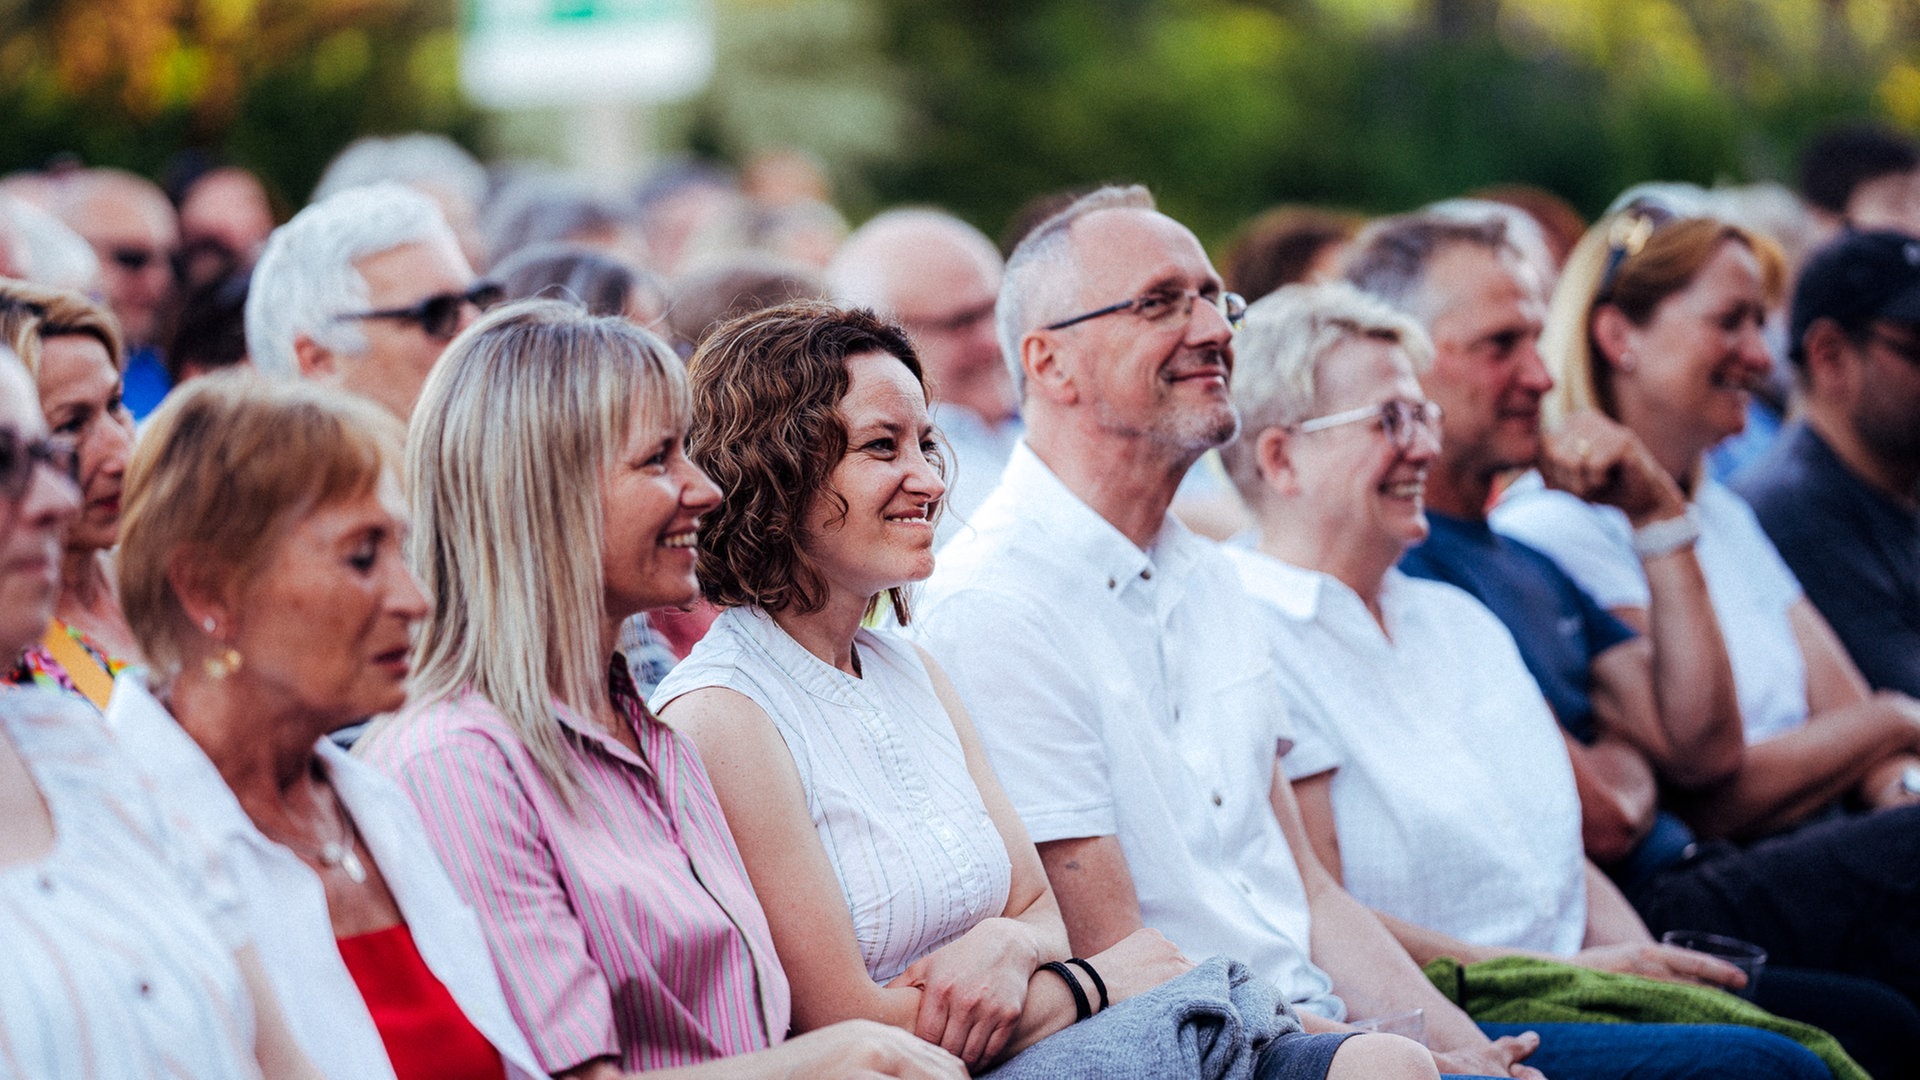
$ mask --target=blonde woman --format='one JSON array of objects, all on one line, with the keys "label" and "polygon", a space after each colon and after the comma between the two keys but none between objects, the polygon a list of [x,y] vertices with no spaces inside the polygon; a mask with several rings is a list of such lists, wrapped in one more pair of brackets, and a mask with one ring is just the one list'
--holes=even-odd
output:
[{"label": "blonde woman", "polygon": [[55,437],[71,441],[77,449],[82,508],[66,531],[61,564],[61,588],[52,619],[38,643],[26,651],[6,678],[10,683],[42,685],[78,695],[105,709],[114,675],[141,656],[120,607],[107,553],[118,541],[124,475],[133,439],[133,421],[122,400],[123,342],[111,313],[77,293],[0,279],[0,339],[15,351],[34,379],[42,412]]},{"label": "blonde woman", "polygon": [[696,528],[718,493],[683,453],[689,402],[680,365],[663,343],[617,316],[593,317],[561,301],[527,301],[489,314],[455,342],[427,382],[416,411],[407,456],[414,525],[409,553],[433,600],[419,636],[413,696],[406,712],[367,737],[367,758],[396,777],[426,820],[431,841],[478,917],[501,972],[509,1002],[545,1072],[564,1078],[603,1078],[663,1068],[688,1077],[960,1077],[956,1060],[879,1025],[843,1025],[788,1043],[789,986],[704,769],[692,746],[649,714],[616,650],[619,623],[640,610],[691,600]]}]

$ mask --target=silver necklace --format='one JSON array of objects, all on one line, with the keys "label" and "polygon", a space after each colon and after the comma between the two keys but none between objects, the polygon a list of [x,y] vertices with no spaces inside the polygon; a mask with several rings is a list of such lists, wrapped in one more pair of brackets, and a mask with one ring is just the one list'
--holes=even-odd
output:
[{"label": "silver necklace", "polygon": [[340,839],[326,841],[315,851],[303,844],[294,844],[284,837],[273,838],[310,861],[318,862],[323,868],[341,870],[353,884],[364,884],[368,877],[365,865],[358,855],[356,849],[357,828],[336,791],[329,782],[328,789],[341,825]]}]

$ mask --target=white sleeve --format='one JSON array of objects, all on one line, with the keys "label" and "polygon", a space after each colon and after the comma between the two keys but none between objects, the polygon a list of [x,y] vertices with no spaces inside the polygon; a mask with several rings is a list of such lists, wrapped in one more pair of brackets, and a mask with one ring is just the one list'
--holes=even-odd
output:
[{"label": "white sleeve", "polygon": [[1535,487],[1514,492],[1496,507],[1490,519],[1494,530],[1546,553],[1604,609],[1646,608],[1651,601],[1644,572],[1633,550],[1631,530],[1624,516],[1615,508],[1593,506],[1569,494]]},{"label": "white sleeve", "polygon": [[1000,782],[1035,842],[1116,835],[1118,828],[1103,731],[1106,718],[1087,673],[1072,670],[1056,643],[1068,630],[1022,600],[978,589],[964,589],[946,597],[912,624],[915,636],[947,673],[967,707]]}]

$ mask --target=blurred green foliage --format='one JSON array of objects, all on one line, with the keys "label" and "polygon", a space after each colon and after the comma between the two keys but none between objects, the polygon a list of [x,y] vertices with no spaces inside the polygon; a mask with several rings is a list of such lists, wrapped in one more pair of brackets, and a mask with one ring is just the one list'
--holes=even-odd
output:
[{"label": "blurred green foliage", "polygon": [[[1389,212],[1500,181],[1540,184],[1592,214],[1626,184],[1653,177],[1694,181],[1788,179],[1804,138],[1833,120],[1871,116],[1920,132],[1920,3],[1895,0],[716,0],[720,63],[716,84],[655,127],[677,145],[737,159],[781,143],[812,150],[832,166],[855,216],[900,200],[944,203],[993,232],[1033,194],[1120,178],[1152,184],[1166,208],[1214,241],[1256,210],[1287,200]],[[179,148],[204,147],[259,170],[290,203],[301,199],[330,155],[356,134],[417,128],[447,132],[485,153],[488,127],[455,86],[454,0],[0,0],[0,170],[34,166],[60,151],[153,174]]]}]

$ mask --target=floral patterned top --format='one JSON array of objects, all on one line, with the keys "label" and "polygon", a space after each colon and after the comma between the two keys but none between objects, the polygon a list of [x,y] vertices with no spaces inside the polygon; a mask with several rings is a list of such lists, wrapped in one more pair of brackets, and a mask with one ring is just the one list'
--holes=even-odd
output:
[{"label": "floral patterned top", "polygon": [[[43,642],[29,647],[3,679],[5,685],[36,686],[86,699],[86,695],[79,689],[65,667],[54,657]],[[111,678],[117,676],[131,662],[112,657],[104,649],[78,628],[55,618],[49,626],[48,635],[63,633],[80,647]]]}]

